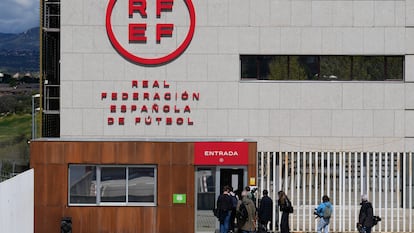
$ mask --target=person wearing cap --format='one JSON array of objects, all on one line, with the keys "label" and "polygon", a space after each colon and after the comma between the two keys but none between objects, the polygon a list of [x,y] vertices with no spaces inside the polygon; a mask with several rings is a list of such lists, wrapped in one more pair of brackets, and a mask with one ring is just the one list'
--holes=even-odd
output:
[{"label": "person wearing cap", "polygon": [[368,201],[368,197],[366,194],[362,194],[364,195],[361,195],[361,202],[360,204],[361,206],[359,214],[359,220],[357,224],[357,227],[360,232],[369,233],[371,233],[371,229],[373,225],[373,209],[372,204]]}]

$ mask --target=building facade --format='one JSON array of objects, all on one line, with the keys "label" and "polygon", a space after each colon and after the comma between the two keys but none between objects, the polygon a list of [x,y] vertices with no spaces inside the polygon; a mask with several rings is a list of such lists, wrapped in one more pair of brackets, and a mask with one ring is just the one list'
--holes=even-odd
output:
[{"label": "building facade", "polygon": [[[401,153],[414,150],[414,0],[227,0],[168,0],[90,1],[74,0],[70,1],[44,1],[44,15],[48,15],[46,4],[55,3],[59,10],[58,30],[45,30],[43,41],[51,42],[42,52],[53,49],[54,61],[45,61],[43,75],[44,115],[43,136],[59,136],[55,140],[38,139],[32,145],[32,165],[35,169],[35,214],[47,213],[56,219],[70,214],[74,220],[76,232],[169,232],[173,226],[184,230],[179,232],[207,232],[192,214],[201,217],[201,210],[207,210],[220,192],[220,186],[227,182],[237,186],[258,185],[257,169],[256,153],[285,152],[315,153],[324,152],[392,152]],[[143,207],[129,208],[128,201],[121,201],[125,206],[122,211],[103,206],[98,192],[92,202],[98,206],[83,208],[73,207],[70,174],[82,166],[83,171],[92,169],[101,188],[105,166],[128,170],[140,169],[142,165],[157,174],[153,179],[158,181],[153,193],[154,201],[145,202]],[[117,211],[134,212],[138,224],[144,224],[146,211],[153,213],[150,226],[118,228],[116,224],[92,231],[95,214],[103,221],[117,217]],[[174,209],[173,194],[186,194],[187,203],[184,211],[190,219],[175,226],[172,222],[164,229],[161,220],[173,216]],[[159,178],[177,179],[175,161],[182,162],[188,184],[183,189],[170,187],[164,194]],[[145,160],[139,159],[139,151],[158,143],[167,148],[170,159],[164,171],[164,159],[151,158],[151,154],[160,156],[159,152],[144,149]],[[202,179],[215,178],[213,197],[204,197],[198,178]],[[247,162],[202,161],[207,157],[230,158],[234,152],[246,154]],[[44,191],[36,181],[60,185],[63,191],[57,198],[52,190]],[[197,145],[211,148],[221,155],[204,152],[202,160],[197,160]],[[36,232],[46,232],[46,222],[36,217],[35,226]],[[59,177],[46,178],[55,164],[59,169]],[[412,179],[403,187],[412,190]],[[184,154],[188,156],[183,160],[174,158]],[[44,169],[41,175],[36,174],[36,169]],[[174,153],[174,147],[186,147]],[[411,178],[413,166],[407,168]],[[277,188],[288,189],[279,182]],[[43,23],[46,29],[48,20],[46,16]],[[364,187],[357,192],[370,192]],[[46,153],[52,157],[41,158]]]}]

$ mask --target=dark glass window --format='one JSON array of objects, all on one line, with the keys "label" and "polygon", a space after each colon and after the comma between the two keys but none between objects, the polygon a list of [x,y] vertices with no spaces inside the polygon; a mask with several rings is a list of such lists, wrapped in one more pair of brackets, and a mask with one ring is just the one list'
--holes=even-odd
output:
[{"label": "dark glass window", "polygon": [[156,166],[116,166],[78,165],[69,165],[69,205],[79,205],[83,204],[90,205],[133,205],[154,206],[156,203]]},{"label": "dark glass window", "polygon": [[241,67],[241,80],[304,80],[327,81],[337,80],[340,81],[374,81],[397,80],[403,80],[404,56],[347,56],[343,55],[339,56],[303,55],[298,56],[286,55],[240,55]]}]

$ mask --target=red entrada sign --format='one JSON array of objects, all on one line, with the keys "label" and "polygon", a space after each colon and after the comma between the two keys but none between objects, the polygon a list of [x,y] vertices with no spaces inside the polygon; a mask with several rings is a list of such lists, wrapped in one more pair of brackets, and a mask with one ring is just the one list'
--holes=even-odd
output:
[{"label": "red entrada sign", "polygon": [[[113,30],[111,17],[117,0],[110,0],[106,12],[106,28],[109,39],[116,50],[123,56],[129,60],[138,63],[146,65],[158,65],[170,62],[182,54],[189,45],[193,37],[195,28],[195,12],[192,0],[183,0],[188,10],[190,18],[190,25],[186,37],[178,47],[168,54],[158,57],[145,57],[134,54],[123,46],[118,39]],[[147,0],[128,0],[128,14],[124,15],[132,21],[128,26],[128,43],[131,44],[137,43],[142,44],[147,44],[147,25],[144,20],[148,18],[147,7]],[[156,43],[159,44],[162,42],[162,38],[167,37],[172,37],[174,32],[174,23],[165,23],[161,22],[155,24],[155,33]],[[156,2],[156,20],[160,20],[161,14],[172,12],[174,9],[174,0],[151,0]]]},{"label": "red entrada sign", "polygon": [[248,142],[196,142],[194,145],[194,164],[197,165],[248,165]]}]

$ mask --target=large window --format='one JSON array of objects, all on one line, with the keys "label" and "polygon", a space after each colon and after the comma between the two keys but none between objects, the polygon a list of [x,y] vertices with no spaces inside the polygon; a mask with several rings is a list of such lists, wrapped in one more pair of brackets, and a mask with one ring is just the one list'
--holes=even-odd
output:
[{"label": "large window", "polygon": [[327,81],[374,81],[397,80],[403,80],[404,60],[404,56],[333,56],[305,55],[301,56],[279,55],[240,55],[241,69],[241,80],[304,80]]},{"label": "large window", "polygon": [[156,175],[157,171],[155,166],[113,166],[107,165],[103,166],[71,164],[69,167],[69,205],[131,205],[156,206]]}]

